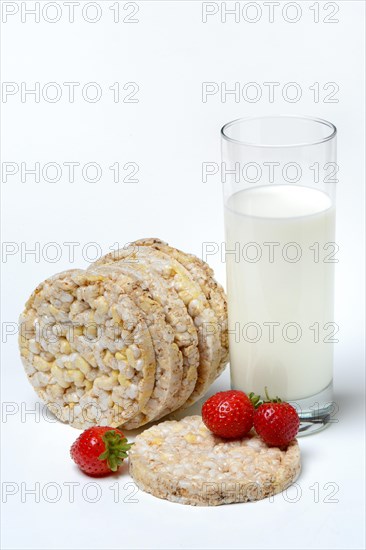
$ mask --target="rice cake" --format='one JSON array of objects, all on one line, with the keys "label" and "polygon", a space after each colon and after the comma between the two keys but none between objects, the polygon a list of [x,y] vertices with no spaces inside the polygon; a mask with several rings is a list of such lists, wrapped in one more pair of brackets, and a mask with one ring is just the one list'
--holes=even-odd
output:
[{"label": "rice cake", "polygon": [[39,285],[30,297],[20,318],[20,329],[19,342],[23,364],[31,384],[53,413],[60,419],[78,428],[84,428],[97,424],[116,427],[135,416],[148,401],[153,391],[156,366],[154,350],[149,330],[141,312],[120,285],[115,284],[109,277],[80,270],[70,270],[51,277]]},{"label": "rice cake", "polygon": [[227,308],[227,302],[224,290],[220,284],[215,280],[213,271],[208,264],[196,256],[182,251],[156,238],[147,238],[132,242],[130,246],[147,246],[161,251],[173,257],[179,262],[188,270],[195,281],[198,282],[210,306],[214,312],[218,321],[218,330],[220,334],[221,344],[221,359],[218,369],[212,373],[211,381],[212,383],[223,371],[228,364],[229,356],[228,325]]},{"label": "rice cake", "polygon": [[180,421],[165,421],[146,430],[136,438],[135,442],[129,453],[130,474],[140,489],[160,498],[183,504],[209,506],[259,500],[283,491],[297,479],[301,468],[299,447],[296,438],[285,448],[269,447],[252,431],[246,437],[236,440],[226,440],[212,434],[203,423],[201,416],[189,416]]},{"label": "rice cake", "polygon": [[167,254],[150,247],[133,245],[106,255],[93,265],[116,263],[121,264],[129,264],[132,270],[140,263],[150,266],[156,273],[166,280],[170,287],[174,288],[185,305],[196,326],[198,335],[199,362],[197,382],[193,391],[182,405],[188,406],[192,404],[205,394],[219,367],[221,359],[221,344],[218,329],[218,321],[203,293],[201,288],[182,264]]},{"label": "rice cake", "polygon": [[[156,360],[155,384],[151,395],[148,401],[130,421],[123,425],[125,429],[135,429],[157,418],[171,404],[173,397],[182,386],[182,374],[183,362],[182,355],[175,341],[175,335],[172,326],[166,320],[161,302],[168,300],[167,290],[159,286],[159,281],[152,282],[152,276],[145,272],[140,265],[132,270],[127,266],[116,264],[109,264],[95,269],[89,269],[90,273],[101,274],[114,280],[116,284],[122,287],[143,313],[146,322],[152,338]],[[165,299],[161,298],[164,293]]]}]

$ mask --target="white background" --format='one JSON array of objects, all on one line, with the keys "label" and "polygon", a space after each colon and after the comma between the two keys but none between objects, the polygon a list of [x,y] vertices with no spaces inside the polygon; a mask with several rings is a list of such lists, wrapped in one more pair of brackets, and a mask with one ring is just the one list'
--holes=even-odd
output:
[{"label": "white background", "polygon": [[[219,11],[202,22],[202,2],[138,2],[137,23],[122,22],[135,8],[120,2],[120,22],[113,22],[112,2],[100,1],[101,19],[95,23],[86,22],[81,13],[87,3],[80,0],[72,24],[64,2],[57,2],[61,19],[53,24],[46,21],[58,15],[52,5],[37,24],[31,14],[21,21],[21,9],[34,7],[34,2],[2,2],[20,10],[2,23],[2,81],[30,88],[40,82],[40,102],[19,93],[2,97],[3,148],[1,161],[27,165],[72,162],[81,163],[71,183],[65,166],[61,180],[53,184],[28,174],[22,183],[20,173],[2,179],[2,239],[6,248],[2,258],[2,401],[2,530],[4,549],[221,548],[363,548],[364,481],[363,326],[361,307],[363,300],[364,108],[364,52],[365,6],[363,1],[329,3],[297,2],[301,12],[298,23],[285,21],[295,17],[294,7],[283,15],[284,2],[275,10],[272,24],[265,3],[256,1],[246,14],[248,20],[260,16],[256,24],[231,16],[221,23],[220,3],[214,4]],[[130,479],[125,469],[115,477],[98,481],[101,494],[99,502],[88,502],[97,494],[69,458],[68,451],[78,432],[70,427],[28,414],[22,419],[21,410],[34,408],[37,400],[20,364],[15,335],[9,335],[29,294],[38,283],[55,272],[88,265],[98,251],[87,243],[96,242],[104,253],[117,242],[123,243],[147,236],[157,236],[178,247],[201,256],[204,242],[223,242],[223,227],[220,176],[201,181],[202,162],[220,162],[219,128],[229,120],[243,116],[274,113],[314,115],[333,121],[339,130],[338,159],[341,169],[338,187],[337,240],[340,247],[336,294],[336,319],[340,327],[340,342],[336,346],[335,385],[338,411],[335,424],[322,433],[300,440],[304,468],[296,487],[270,501],[213,508],[197,508],[169,503],[138,491],[129,503]],[[227,88],[255,81],[263,96],[256,102],[215,94],[202,101],[202,82],[227,83]],[[138,163],[137,183],[126,182],[114,183],[111,164]],[[119,81],[122,99],[133,89],[122,90],[126,82],[138,83],[137,103],[114,102],[110,86]],[[99,182],[91,183],[82,178],[81,167],[88,162],[98,163],[103,172]],[[89,82],[97,82],[102,90],[102,98],[93,104],[82,98],[81,89]],[[54,81],[61,87],[62,97],[55,104],[42,97],[43,86]],[[295,81],[302,91],[300,100],[292,103],[281,96],[284,85]],[[336,104],[323,102],[328,92],[322,87],[331,81],[339,87]],[[207,259],[224,284],[224,267],[217,253]],[[65,82],[78,82],[74,103],[69,103]],[[270,103],[264,82],[279,82],[274,100]],[[227,370],[210,392],[229,387],[229,374]],[[40,483],[40,503],[24,491]],[[69,500],[68,482],[76,482],[74,503]],[[323,22],[338,6],[337,23]],[[67,242],[76,243],[74,260],[70,261]],[[321,89],[317,102],[310,87],[317,81]],[[46,245],[57,242],[60,258],[52,263],[56,249]],[[25,250],[39,246],[41,253],[31,256]],[[319,8],[319,23],[313,22],[316,3]],[[85,16],[92,20],[96,13],[91,6]],[[109,487],[120,487],[119,499]]]}]

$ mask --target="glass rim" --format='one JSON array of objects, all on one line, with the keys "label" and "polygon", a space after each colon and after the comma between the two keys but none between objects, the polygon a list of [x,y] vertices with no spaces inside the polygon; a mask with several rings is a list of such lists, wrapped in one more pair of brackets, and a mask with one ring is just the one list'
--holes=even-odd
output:
[{"label": "glass rim", "polygon": [[[291,115],[266,115],[262,116],[252,116],[239,118],[231,121],[223,125],[221,129],[221,137],[226,141],[236,144],[249,147],[266,148],[292,148],[319,145],[333,139],[337,134],[337,129],[335,125],[327,120],[311,116]],[[327,126],[331,131],[328,135],[321,139],[314,141],[309,141],[301,143],[286,143],[282,145],[270,144],[264,144],[258,143],[235,139],[230,137],[225,133],[227,129],[239,123],[257,120],[268,120],[270,119],[293,119],[304,120]]]}]

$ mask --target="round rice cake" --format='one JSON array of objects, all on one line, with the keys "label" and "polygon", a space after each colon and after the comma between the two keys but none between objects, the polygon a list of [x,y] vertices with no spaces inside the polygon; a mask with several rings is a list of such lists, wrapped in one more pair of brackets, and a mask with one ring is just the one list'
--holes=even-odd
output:
[{"label": "round rice cake", "polygon": [[213,372],[211,383],[221,374],[227,365],[229,360],[228,318],[227,313],[227,302],[225,293],[223,287],[215,280],[213,271],[208,264],[193,254],[186,253],[178,249],[171,246],[157,238],[147,238],[132,242],[130,246],[148,246],[161,251],[173,257],[185,267],[191,274],[194,280],[198,282],[206,297],[210,306],[214,312],[218,321],[218,330],[220,334],[221,344],[221,358],[219,366],[216,372]]},{"label": "round rice cake", "polygon": [[89,270],[92,274],[101,274],[110,278],[121,286],[142,312],[152,338],[156,360],[156,370],[154,388],[148,401],[132,419],[123,425],[125,429],[135,429],[153,420],[164,412],[171,402],[174,395],[182,385],[182,374],[183,360],[181,351],[175,341],[174,329],[166,321],[164,310],[159,301],[153,298],[160,295],[166,291],[146,283],[147,274],[141,268],[130,270],[128,266],[116,264],[109,264]]},{"label": "round rice cake", "polygon": [[[172,327],[174,334],[174,340],[184,360],[180,364],[180,378],[170,390],[165,401],[160,400],[156,405],[162,405],[158,408],[154,407],[155,415],[148,413],[143,423],[158,419],[177,409],[184,403],[194,390],[198,374],[199,361],[198,342],[198,335],[192,319],[188,313],[187,309],[174,288],[152,268],[149,262],[145,262],[142,257],[131,261],[117,261],[101,265],[105,267],[113,267],[113,269],[119,269],[133,278],[142,286],[148,289],[152,296],[163,308],[166,318],[166,322]],[[140,414],[134,421],[128,424],[127,429],[134,429],[141,416]],[[94,264],[88,269],[93,269]],[[154,400],[154,395],[150,398]]]},{"label": "round rice cake", "polygon": [[198,375],[195,387],[190,396],[181,405],[188,406],[192,404],[205,394],[219,367],[221,359],[221,345],[219,333],[217,329],[218,321],[199,285],[181,263],[165,253],[147,246],[133,245],[106,255],[93,265],[106,264],[116,262],[130,265],[132,270],[140,263],[144,264],[151,268],[167,282],[169,286],[175,290],[185,305],[197,328],[199,357]]},{"label": "round rice cake", "polygon": [[174,340],[182,354],[183,358],[183,368],[181,374],[181,381],[171,393],[171,397],[170,402],[166,403],[165,409],[154,418],[157,419],[180,407],[192,393],[195,387],[198,373],[200,359],[199,352],[199,346],[197,330],[191,317],[188,313],[186,306],[176,291],[160,273],[157,273],[150,261],[152,256],[150,253],[147,259],[140,257],[132,263],[121,260],[108,265],[116,266],[138,280],[141,285],[145,285],[149,290],[154,298],[160,303],[163,308],[166,318],[166,322],[170,324],[174,333]]},{"label": "round rice cake", "polygon": [[301,468],[299,447],[296,438],[286,448],[268,447],[253,431],[241,440],[226,440],[213,435],[202,422],[201,416],[189,416],[180,421],[166,421],[154,426],[138,435],[129,453],[130,473],[140,489],[160,498],[183,504],[208,506],[260,500],[283,491],[297,479]]},{"label": "round rice cake", "polygon": [[142,313],[120,285],[115,284],[109,277],[80,270],[71,270],[53,276],[39,285],[30,297],[20,318],[19,342],[22,360],[28,377],[36,392],[58,418],[78,428],[86,428],[96,424],[116,427],[137,415],[149,400],[154,386],[156,364],[152,339]]}]

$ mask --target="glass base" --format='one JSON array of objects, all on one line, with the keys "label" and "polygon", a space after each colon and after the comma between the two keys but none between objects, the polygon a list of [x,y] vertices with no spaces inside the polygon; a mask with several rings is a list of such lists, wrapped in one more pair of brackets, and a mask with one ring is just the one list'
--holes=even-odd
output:
[{"label": "glass base", "polygon": [[300,425],[299,432],[297,437],[313,434],[326,428],[332,423],[337,421],[334,416],[337,409],[333,399],[333,383],[331,382],[324,390],[310,397],[293,401],[289,401],[296,409],[300,418]]}]

